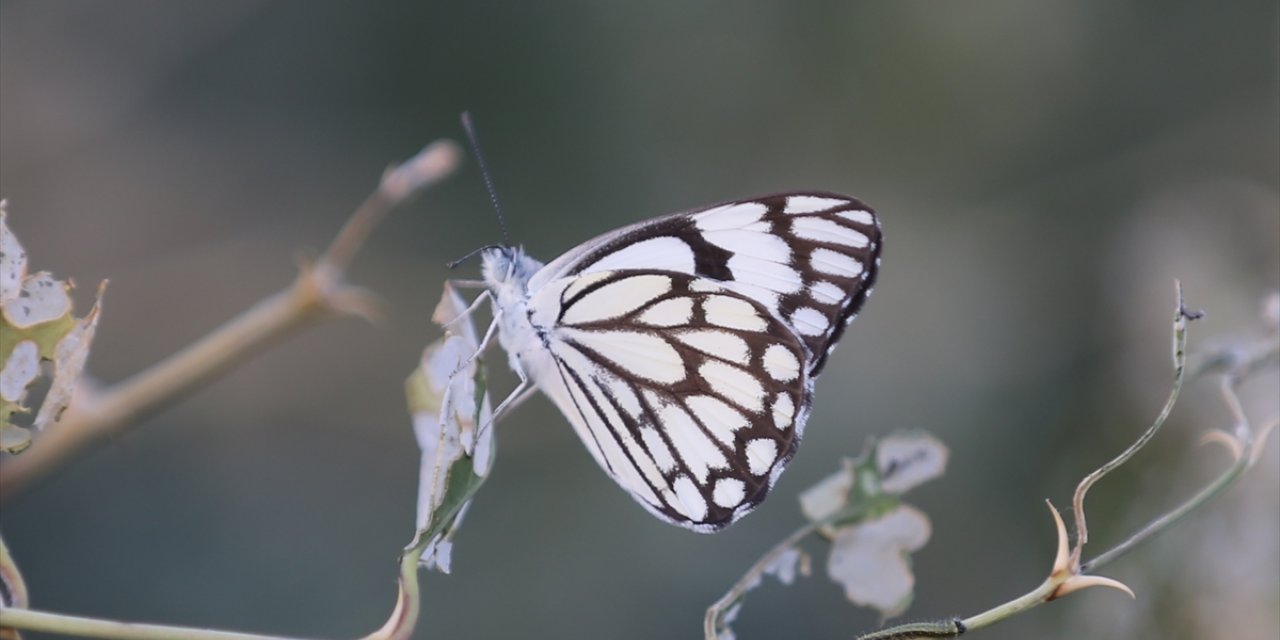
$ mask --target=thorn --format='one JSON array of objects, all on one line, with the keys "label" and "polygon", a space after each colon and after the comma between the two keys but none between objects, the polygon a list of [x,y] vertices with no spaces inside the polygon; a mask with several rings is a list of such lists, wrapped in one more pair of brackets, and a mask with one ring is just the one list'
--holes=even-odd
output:
[{"label": "thorn", "polygon": [[1045,500],[1054,520],[1057,534],[1057,550],[1050,576],[1073,573],[1071,565],[1071,556],[1065,524],[1060,514],[1050,501]]},{"label": "thorn", "polygon": [[1058,588],[1046,601],[1051,601],[1077,591],[1094,586],[1109,587],[1123,592],[1136,599],[1134,592],[1126,585],[1116,580],[1101,576],[1078,575],[1070,578],[1063,583]]},{"label": "thorn", "polygon": [[1226,448],[1234,460],[1239,460],[1243,454],[1243,448],[1241,442],[1236,437],[1225,431],[1216,429],[1202,435],[1198,443],[1202,445],[1213,443],[1219,444]]},{"label": "thorn", "polygon": [[1258,431],[1253,442],[1249,466],[1254,466],[1262,454],[1269,436],[1275,431],[1277,426],[1280,425],[1280,420],[1273,420]]}]

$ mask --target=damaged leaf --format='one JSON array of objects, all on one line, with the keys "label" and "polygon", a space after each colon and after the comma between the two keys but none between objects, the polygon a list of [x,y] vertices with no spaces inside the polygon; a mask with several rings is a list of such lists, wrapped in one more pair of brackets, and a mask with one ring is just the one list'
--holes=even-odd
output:
[{"label": "damaged leaf", "polygon": [[944,473],[949,452],[946,446],[928,433],[890,435],[877,444],[875,457],[881,488],[888,493],[901,494],[912,488],[929,480],[939,477]]},{"label": "damaged leaf", "polygon": [[462,314],[466,307],[461,297],[447,285],[432,320],[446,327],[446,336],[425,349],[419,366],[406,382],[406,392],[421,453],[417,523],[420,539],[425,546],[421,561],[422,565],[448,573],[451,562],[452,538],[473,495],[490,471],[493,455],[493,429],[479,429],[490,420],[491,410],[484,382],[484,370],[477,355],[478,345],[474,328]]},{"label": "damaged leaf", "polygon": [[891,511],[877,518],[837,529],[826,569],[831,579],[844,587],[846,597],[853,603],[878,609],[885,618],[901,614],[909,606],[913,595],[914,579],[910,565],[910,553],[920,549],[929,539],[931,532],[930,522],[924,513],[909,505],[900,505]]},{"label": "damaged leaf", "polygon": [[801,509],[811,522],[822,525],[818,530],[832,542],[827,569],[832,580],[843,586],[847,597],[853,603],[874,608],[886,617],[898,616],[912,601],[914,581],[910,568],[910,554],[924,545],[929,538],[930,524],[928,517],[917,508],[900,502],[901,494],[944,473],[949,451],[939,440],[925,433],[898,433],[875,442],[857,459],[843,459],[840,470],[800,494]]},{"label": "damaged leaf", "polygon": [[47,370],[52,379],[48,390],[31,424],[37,430],[57,421],[71,402],[77,383],[81,377],[99,317],[105,282],[99,286],[94,306],[84,318],[73,317],[73,304],[69,294],[71,283],[58,280],[47,272],[27,274],[27,256],[17,238],[7,226],[6,213],[0,200],[0,336],[4,337],[0,342],[0,451],[17,454],[30,444],[31,434],[27,428],[11,423],[14,414],[28,414],[32,408],[25,405],[28,391]]}]

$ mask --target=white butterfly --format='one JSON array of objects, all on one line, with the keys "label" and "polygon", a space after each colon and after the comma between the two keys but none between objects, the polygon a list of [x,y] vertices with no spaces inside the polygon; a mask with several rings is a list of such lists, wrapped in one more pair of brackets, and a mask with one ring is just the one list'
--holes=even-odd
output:
[{"label": "white butterfly", "polygon": [[495,417],[540,388],[564,414],[602,469],[658,518],[701,532],[714,532],[738,520],[762,501],[797,449],[811,406],[814,381],[844,330],[870,294],[880,262],[881,234],[875,212],[854,198],[828,193],[789,193],[733,202],[657,218],[600,235],[544,265],[512,246],[483,249],[484,296],[493,298],[494,319],[480,347],[497,333],[521,384],[494,412]]}]

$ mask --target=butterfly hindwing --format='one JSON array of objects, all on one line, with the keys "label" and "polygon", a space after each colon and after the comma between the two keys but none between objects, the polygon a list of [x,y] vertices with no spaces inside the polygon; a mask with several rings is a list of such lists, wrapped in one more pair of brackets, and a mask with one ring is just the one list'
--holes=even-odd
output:
[{"label": "butterfly hindwing", "polygon": [[793,331],[759,303],[718,283],[676,271],[627,269],[572,276],[549,284],[530,300],[532,309],[557,309],[556,321],[546,338],[561,378],[563,393],[550,393],[605,469],[651,511],[671,521],[700,530],[717,530],[742,516],[762,500],[797,447],[809,409],[812,383],[804,364],[808,351]]}]

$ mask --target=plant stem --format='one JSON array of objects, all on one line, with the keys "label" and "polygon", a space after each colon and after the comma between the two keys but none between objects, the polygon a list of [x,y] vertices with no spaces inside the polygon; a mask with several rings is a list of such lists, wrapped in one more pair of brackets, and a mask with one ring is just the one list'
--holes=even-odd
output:
[{"label": "plant stem", "polygon": [[1187,329],[1188,320],[1200,318],[1201,313],[1188,311],[1185,305],[1181,283],[1175,281],[1177,299],[1173,324],[1173,346],[1174,378],[1170,393],[1158,416],[1142,434],[1120,454],[1085,477],[1078,485],[1073,498],[1073,516],[1077,534],[1075,556],[1076,560],[1089,538],[1084,508],[1084,499],[1090,488],[1098,481],[1133,457],[1152,440],[1170,416],[1182,388],[1185,376]]},{"label": "plant stem", "polygon": [[292,640],[286,637],[159,625],[130,623],[24,609],[0,608],[0,628],[54,633],[84,637],[126,640]]}]

